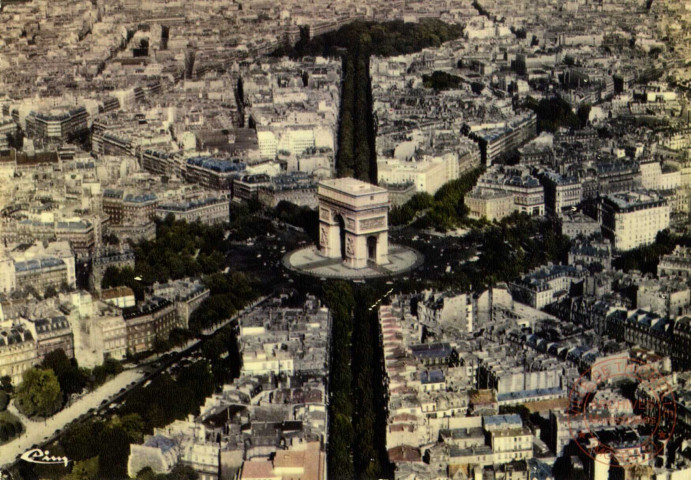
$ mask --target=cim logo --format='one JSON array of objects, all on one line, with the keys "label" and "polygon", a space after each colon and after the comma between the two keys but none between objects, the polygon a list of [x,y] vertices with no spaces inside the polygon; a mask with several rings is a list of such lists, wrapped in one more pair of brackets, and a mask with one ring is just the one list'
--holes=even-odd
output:
[{"label": "cim logo", "polygon": [[59,457],[51,456],[49,451],[44,451],[40,448],[36,448],[25,452],[21,455],[20,459],[30,463],[39,464],[64,464],[65,467],[67,467],[70,461],[67,457]]}]

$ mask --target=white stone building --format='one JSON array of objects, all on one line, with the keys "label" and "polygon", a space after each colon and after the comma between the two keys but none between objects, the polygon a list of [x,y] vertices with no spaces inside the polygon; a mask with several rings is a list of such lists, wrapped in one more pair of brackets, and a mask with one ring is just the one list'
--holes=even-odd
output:
[{"label": "white stone building", "polygon": [[640,246],[652,244],[655,240],[657,233],[669,227],[670,223],[670,207],[667,201],[656,192],[640,190],[626,193],[621,193],[605,196],[600,202],[600,219],[603,235],[613,241],[615,249],[622,251],[630,250]]}]

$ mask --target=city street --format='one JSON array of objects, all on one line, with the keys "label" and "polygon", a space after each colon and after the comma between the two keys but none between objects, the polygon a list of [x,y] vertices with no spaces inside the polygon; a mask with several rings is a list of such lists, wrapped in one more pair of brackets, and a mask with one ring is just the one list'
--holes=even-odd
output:
[{"label": "city street", "polygon": [[13,462],[17,456],[28,450],[34,445],[38,445],[44,443],[46,439],[52,437],[57,430],[61,430],[69,423],[92,409],[98,408],[104,400],[110,399],[133,382],[139,381],[145,374],[138,369],[124,371],[94,391],[89,393],[66,408],[44,421],[33,421],[18,412],[12,400],[7,409],[22,420],[25,430],[22,436],[0,447],[0,465],[7,465]]}]

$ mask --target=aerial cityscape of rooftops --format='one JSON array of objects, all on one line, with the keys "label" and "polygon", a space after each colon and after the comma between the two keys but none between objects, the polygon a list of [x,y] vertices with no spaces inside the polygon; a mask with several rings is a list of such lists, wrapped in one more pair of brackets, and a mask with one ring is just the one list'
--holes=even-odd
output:
[{"label": "aerial cityscape of rooftops", "polygon": [[0,41],[0,478],[19,480],[683,480],[691,472],[691,0],[1,0]]}]

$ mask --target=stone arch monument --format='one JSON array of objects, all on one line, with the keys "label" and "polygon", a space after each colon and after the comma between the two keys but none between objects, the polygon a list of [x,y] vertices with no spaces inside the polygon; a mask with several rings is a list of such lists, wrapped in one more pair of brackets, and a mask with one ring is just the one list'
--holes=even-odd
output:
[{"label": "stone arch monument", "polygon": [[402,245],[390,244],[388,238],[388,211],[389,207],[388,190],[350,177],[320,181],[317,188],[319,223],[319,233],[318,244],[298,249],[288,253],[283,258],[283,262],[286,267],[297,272],[321,278],[336,278],[358,280],[399,274],[417,267],[422,263],[423,257],[413,249]]},{"label": "stone arch monument", "polygon": [[341,178],[322,181],[318,186],[319,218],[319,251],[325,258],[341,258],[346,266],[357,269],[366,267],[371,264],[380,265],[388,263],[388,213],[389,203],[387,190],[368,183],[351,178]]}]

